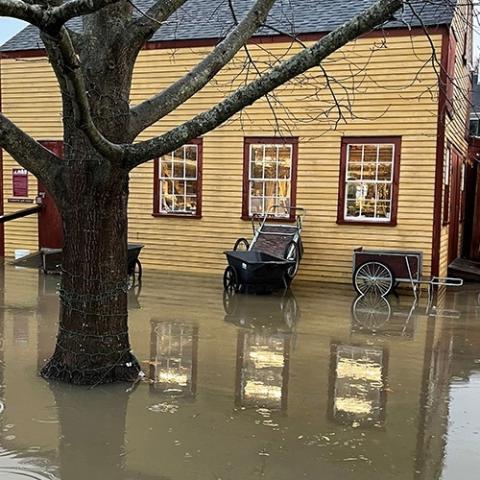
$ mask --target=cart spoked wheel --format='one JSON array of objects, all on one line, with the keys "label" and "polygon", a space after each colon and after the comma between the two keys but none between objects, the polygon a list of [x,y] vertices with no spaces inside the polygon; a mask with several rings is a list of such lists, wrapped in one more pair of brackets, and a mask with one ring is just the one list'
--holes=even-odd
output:
[{"label": "cart spoked wheel", "polygon": [[296,299],[292,296],[287,296],[282,306],[283,310],[284,321],[288,328],[292,329],[296,322],[298,314],[298,308]]},{"label": "cart spoked wheel", "polygon": [[235,242],[233,250],[235,251],[239,250],[240,251],[248,251],[250,245],[249,244],[248,240],[247,240],[244,238],[240,238]]},{"label": "cart spoked wheel", "polygon": [[293,241],[290,241],[285,250],[284,256],[286,260],[294,261],[294,264],[287,269],[286,273],[289,280],[291,280],[294,278],[298,271],[300,260],[300,253],[299,248],[297,243]]},{"label": "cart spoked wheel", "polygon": [[391,307],[389,302],[384,297],[376,295],[375,293],[366,293],[368,294],[359,296],[355,301],[352,307],[352,312],[355,322],[360,325],[360,327],[372,332],[376,331],[389,321],[391,316]]},{"label": "cart spoked wheel", "polygon": [[234,313],[236,309],[238,300],[238,296],[234,295],[231,291],[224,290],[223,295],[223,304],[224,310],[227,315],[230,315]]},{"label": "cart spoked wheel", "polygon": [[224,290],[229,293],[237,292],[239,288],[238,277],[236,270],[232,266],[227,266],[224,273],[223,280]]},{"label": "cart spoked wheel", "polygon": [[353,276],[353,283],[356,290],[359,294],[364,295],[368,293],[373,293],[384,297],[391,291],[395,283],[393,275],[390,269],[385,265],[379,262],[365,262],[357,268]]}]

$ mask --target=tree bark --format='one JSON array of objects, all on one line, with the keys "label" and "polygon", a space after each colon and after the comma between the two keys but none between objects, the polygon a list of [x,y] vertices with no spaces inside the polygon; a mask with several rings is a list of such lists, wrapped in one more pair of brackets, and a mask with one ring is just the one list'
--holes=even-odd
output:
[{"label": "tree bark", "polygon": [[127,319],[127,219],[128,173],[107,169],[103,172],[99,169],[92,170],[89,174],[68,176],[65,197],[59,203],[64,225],[64,242],[61,285],[60,290],[60,318],[57,342],[54,354],[42,371],[42,376],[77,384],[93,384],[135,380],[140,370],[139,365],[130,350]]},{"label": "tree bark", "polygon": [[[63,183],[57,183],[52,192],[63,220],[64,239],[60,301],[60,317],[56,348],[53,355],[41,372],[42,377],[77,384],[91,385],[121,381],[134,381],[138,376],[140,366],[131,352],[128,333],[127,288],[127,215],[129,170],[104,157],[96,150],[74,119],[74,106],[67,92],[63,92],[64,130],[64,168]],[[133,62],[124,55],[99,49],[96,56],[90,51],[84,52],[84,71],[92,106],[92,116],[103,135],[116,142],[131,141],[128,135],[128,100]],[[90,43],[85,49],[93,48]]]}]

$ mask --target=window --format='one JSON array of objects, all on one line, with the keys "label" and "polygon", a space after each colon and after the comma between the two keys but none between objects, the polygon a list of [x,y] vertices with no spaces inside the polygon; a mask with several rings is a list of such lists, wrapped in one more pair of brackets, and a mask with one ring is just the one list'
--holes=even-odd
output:
[{"label": "window", "polygon": [[202,158],[202,140],[193,140],[188,143],[155,161],[154,186],[154,215],[201,217],[201,180]]},{"label": "window", "polygon": [[291,213],[288,209],[296,204],[296,178],[298,151],[298,138],[247,138],[244,145],[244,184],[242,218],[249,218],[256,214],[270,213],[274,216],[281,217],[286,217]]},{"label": "window", "polygon": [[390,225],[396,225],[399,168],[401,140],[399,137],[383,137],[379,138],[343,138],[341,149],[341,164],[338,211],[337,223],[372,223]]}]

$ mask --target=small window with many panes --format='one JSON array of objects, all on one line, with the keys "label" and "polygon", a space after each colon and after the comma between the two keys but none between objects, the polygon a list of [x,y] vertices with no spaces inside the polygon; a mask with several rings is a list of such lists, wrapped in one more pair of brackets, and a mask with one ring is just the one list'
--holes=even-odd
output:
[{"label": "small window with many panes", "polygon": [[201,207],[200,203],[201,194],[201,156],[202,146],[201,141],[195,140],[158,159],[156,164],[156,168],[155,183],[156,181],[154,214],[165,215],[196,216],[200,216]]},{"label": "small window with many panes", "polygon": [[396,200],[398,177],[398,167],[400,144],[400,138],[380,139],[342,139],[342,171],[340,189],[339,214],[338,222],[366,222],[392,224],[396,221]]},{"label": "small window with many panes", "polygon": [[290,215],[290,209],[295,203],[296,168],[297,154],[297,139],[272,138],[260,139],[250,138],[245,140],[245,177],[243,211],[243,217],[249,217],[256,215],[262,215],[266,213],[278,217],[286,217]]}]

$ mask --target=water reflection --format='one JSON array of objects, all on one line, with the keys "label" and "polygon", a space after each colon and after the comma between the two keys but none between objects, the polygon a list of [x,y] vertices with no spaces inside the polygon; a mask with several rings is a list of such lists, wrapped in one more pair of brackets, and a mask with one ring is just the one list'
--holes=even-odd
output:
[{"label": "water reflection", "polygon": [[238,331],[236,361],[235,403],[236,407],[251,408],[266,408],[270,410],[287,410],[288,394],[289,364],[292,337],[294,329],[299,317],[299,310],[296,298],[290,290],[282,295],[262,296],[229,294],[224,293],[223,301],[225,312],[225,321],[232,323],[242,328]]},{"label": "water reflection", "polygon": [[388,349],[368,346],[332,344],[332,359],[330,389],[330,402],[329,417],[340,423],[357,426],[370,425],[380,427],[384,425],[386,410],[386,381],[388,374]]},{"label": "water reflection", "polygon": [[188,324],[151,320],[151,358],[149,368],[150,387],[152,392],[185,397],[194,397],[196,393],[197,376],[198,328]]},{"label": "water reflection", "polygon": [[[313,284],[295,285],[295,295],[265,297],[240,295],[222,298],[222,289],[209,278],[144,272],[140,309],[131,308],[130,328],[135,355],[144,362],[148,382],[98,388],[91,390],[46,383],[36,375],[38,365],[49,355],[55,341],[58,303],[55,279],[6,267],[3,307],[0,311],[0,335],[3,347],[0,352],[0,397],[5,408],[0,413],[0,478],[128,480],[193,480],[211,478],[234,480],[289,480],[293,479],[392,480],[469,480],[480,467],[474,448],[479,437],[480,414],[477,407],[480,379],[480,310],[477,303],[478,289],[472,286],[453,292],[442,292],[428,312],[424,302],[413,308],[409,297],[393,298],[388,305],[369,299],[369,304],[355,300],[351,288]],[[19,331],[18,318],[27,320]],[[28,344],[17,340],[25,337],[28,330]]]},{"label": "water reflection", "polygon": [[415,330],[414,315],[417,304],[416,300],[412,298],[411,302],[405,304],[398,302],[398,299],[385,298],[374,294],[365,294],[367,295],[357,297],[352,304],[352,333],[361,333],[374,334],[388,336],[399,336],[408,339],[413,339]]}]

